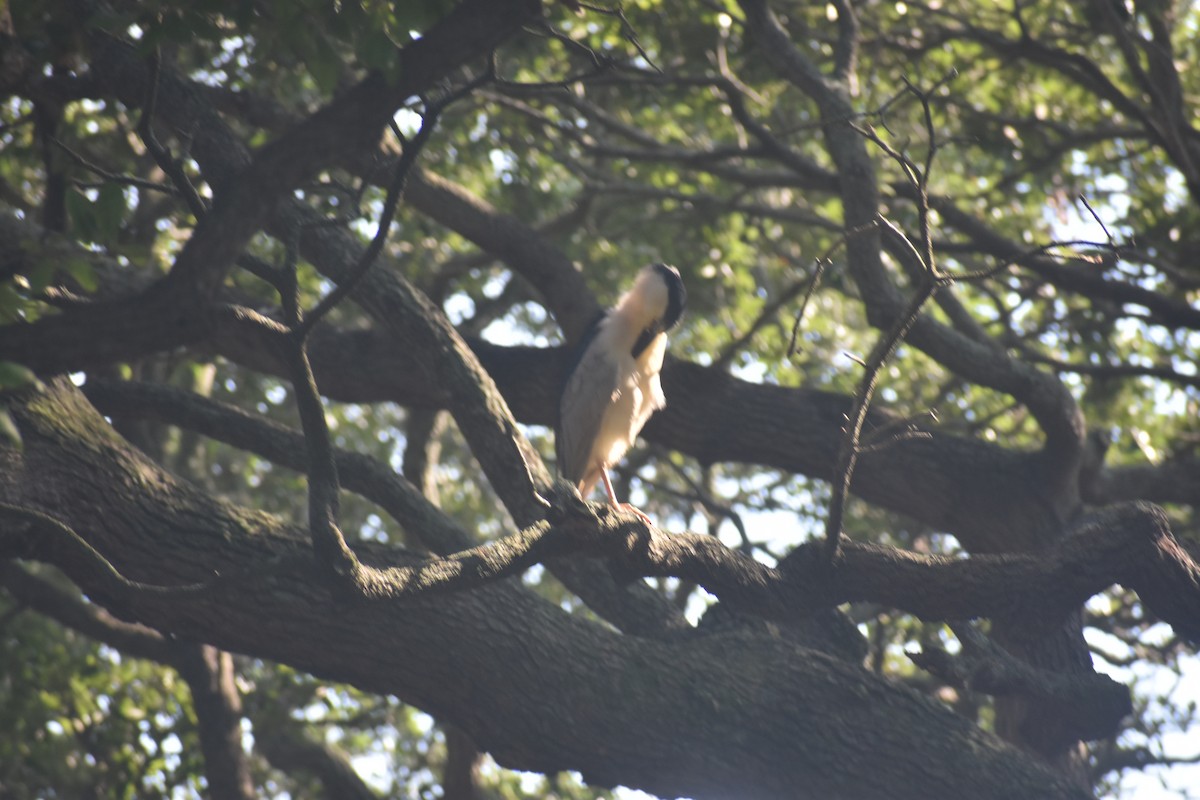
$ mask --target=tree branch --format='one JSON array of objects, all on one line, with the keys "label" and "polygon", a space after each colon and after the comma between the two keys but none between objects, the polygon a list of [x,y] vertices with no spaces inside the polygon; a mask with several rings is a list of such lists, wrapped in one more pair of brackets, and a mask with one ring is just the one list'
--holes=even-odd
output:
[{"label": "tree branch", "polygon": [[[56,385],[52,392],[12,410],[25,442],[24,451],[0,450],[0,502],[55,508],[68,524],[86,527],[96,547],[120,554],[118,569],[136,579],[165,572],[193,579],[253,566],[254,580],[233,580],[181,602],[139,594],[127,613],[155,628],[353,683],[366,690],[393,694],[459,726],[503,765],[546,772],[576,768],[593,785],[628,785],[654,793],[710,798],[736,795],[749,800],[794,797],[798,785],[818,795],[889,793],[900,800],[973,796],[979,800],[1024,796],[1080,799],[1088,795],[941,706],[854,666],[766,634],[738,631],[655,643],[621,636],[500,583],[446,596],[434,604],[421,599],[359,604],[351,615],[312,586],[318,574],[305,553],[304,534],[176,483],[115,437],[70,387]],[[107,589],[65,552],[59,566],[100,602],[108,602]],[[395,549],[368,547],[359,551],[364,561],[378,568],[419,564]],[[942,764],[971,764],[967,771],[946,768],[933,782],[916,751],[937,753]],[[828,773],[830,760],[858,764],[852,775]],[[660,726],[693,708],[695,724]],[[913,743],[913,758],[892,758],[898,743]],[[56,491],[65,479],[74,487],[69,498]],[[731,742],[728,729],[743,732]]]},{"label": "tree branch", "polygon": [[[374,73],[253,155],[230,135],[209,107],[196,112],[217,123],[216,131],[195,129],[194,151],[214,192],[213,208],[200,221],[166,277],[135,300],[93,304],[69,313],[0,327],[0,358],[15,361],[43,373],[68,371],[96,363],[133,358],[197,341],[212,331],[208,304],[233,263],[283,194],[323,167],[357,152],[372,150],[393,112],[406,98],[423,92],[456,67],[518,31],[522,22],[541,9],[533,0],[510,0],[504,3],[465,0],[421,38],[401,50],[399,80],[393,83]],[[149,97],[151,74],[131,46],[98,31],[92,38],[92,68],[100,87],[136,109]],[[200,95],[171,81],[163,70],[153,95],[160,112],[172,122],[182,107],[207,106]]]},{"label": "tree branch", "polygon": [[1015,657],[967,623],[950,625],[962,645],[962,652],[955,657],[941,648],[926,646],[923,650],[907,654],[915,664],[954,686],[991,695],[1017,694],[1041,703],[1051,703],[1056,714],[1069,721],[1064,731],[1071,741],[1093,741],[1114,736],[1122,719],[1134,711],[1129,688],[1101,674],[1089,673],[1070,675],[1035,668]]},{"label": "tree branch", "polygon": [[[186,428],[257,454],[285,467],[304,472],[309,463],[302,434],[237,408],[162,386],[92,379],[84,388],[90,400],[109,415],[156,419]],[[378,504],[424,548],[443,555],[469,549],[477,540],[430,503],[412,484],[376,460],[360,454],[334,450],[336,468],[344,486]],[[618,585],[598,562],[578,559],[550,560],[549,567],[566,587],[581,597],[595,612],[629,634],[653,637],[671,636],[690,628],[685,619],[659,595],[643,584]]]},{"label": "tree branch", "polygon": [[173,641],[145,626],[116,619],[102,608],[71,595],[14,563],[0,563],[0,585],[19,602],[69,628],[120,650],[123,654],[153,661],[176,669],[189,685],[204,759],[205,772],[213,797],[223,800],[251,800],[256,797],[247,759],[241,744],[241,707],[230,656],[210,646]]},{"label": "tree branch", "polygon": [[1078,604],[1117,581],[1138,592],[1147,606],[1192,642],[1200,641],[1200,568],[1172,537],[1164,514],[1152,506],[1133,504],[1102,511],[1046,551],[1033,555],[976,556],[970,559],[922,556],[885,547],[847,542],[830,570],[822,567],[817,543],[800,546],[779,568],[771,568],[726,548],[711,537],[694,534],[666,534],[633,523],[603,507],[597,517],[589,506],[556,504],[549,524],[541,523],[514,535],[447,556],[380,571],[371,580],[369,596],[378,599],[408,597],[425,593],[460,591],[517,573],[545,559],[568,554],[589,554],[616,559],[622,576],[676,577],[694,581],[736,607],[765,616],[785,619],[846,602],[865,601],[883,603],[927,619],[965,619],[979,617],[1021,622],[1029,638],[1053,630]]},{"label": "tree branch", "polygon": [[[954,371],[982,384],[1011,394],[1029,407],[1048,437],[1045,452],[1058,461],[1054,482],[1054,503],[1066,517],[1078,502],[1073,486],[1082,451],[1084,428],[1081,414],[1070,395],[1054,375],[1034,370],[1007,357],[1000,348],[969,339],[925,317],[915,322],[907,341]],[[825,133],[825,144],[841,175],[840,195],[847,229],[870,225],[879,214],[881,195],[877,172],[860,138],[853,135],[852,124],[856,115],[843,85],[827,80],[812,62],[794,46],[788,34],[764,0],[742,0],[748,26],[754,34],[763,57],[785,78],[817,103]],[[848,264],[861,293],[872,325],[889,328],[904,319],[905,301],[887,276],[881,260],[879,234],[856,237],[848,242]],[[908,193],[916,191],[906,184]]]}]

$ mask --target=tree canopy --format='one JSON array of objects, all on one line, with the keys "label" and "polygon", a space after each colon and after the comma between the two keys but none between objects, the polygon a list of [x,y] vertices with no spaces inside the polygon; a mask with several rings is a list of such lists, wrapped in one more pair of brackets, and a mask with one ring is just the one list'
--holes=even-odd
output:
[{"label": "tree canopy", "polygon": [[[0,793],[7,797],[607,797],[622,785],[665,798],[1114,798],[1156,779],[1181,796],[1195,773],[1196,694],[1185,689],[1200,637],[1200,233],[1200,12],[1187,0],[725,2],[473,0],[410,3],[57,1],[0,4],[0,719]],[[655,525],[576,494],[553,474],[558,395],[574,344],[646,262],[677,265],[690,301],[662,375],[667,401],[613,477]]]}]

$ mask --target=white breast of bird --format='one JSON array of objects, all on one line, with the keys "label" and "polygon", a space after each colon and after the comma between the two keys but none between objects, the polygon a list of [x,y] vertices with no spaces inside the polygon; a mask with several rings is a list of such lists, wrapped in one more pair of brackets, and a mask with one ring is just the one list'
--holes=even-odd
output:
[{"label": "white breast of bird", "polygon": [[618,381],[613,393],[611,404],[604,414],[597,442],[611,443],[608,452],[599,455],[605,464],[611,465],[617,463],[632,444],[651,415],[666,404],[659,375],[666,351],[667,339],[666,334],[659,334],[636,359],[627,353],[621,360]]}]

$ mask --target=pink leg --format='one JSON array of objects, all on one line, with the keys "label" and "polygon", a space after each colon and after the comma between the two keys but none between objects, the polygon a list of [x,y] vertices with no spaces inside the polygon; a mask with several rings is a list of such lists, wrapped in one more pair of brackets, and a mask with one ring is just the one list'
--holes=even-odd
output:
[{"label": "pink leg", "polygon": [[616,496],[607,473],[607,469],[602,467],[600,473],[602,481],[611,505],[616,508],[634,513],[637,516],[648,525],[654,525],[649,517],[639,509],[628,503],[621,503],[617,501]]},{"label": "pink leg", "polygon": [[600,472],[601,479],[602,481],[611,505],[619,507],[619,504],[616,498],[615,493],[610,480],[607,474],[606,468],[601,467]]}]

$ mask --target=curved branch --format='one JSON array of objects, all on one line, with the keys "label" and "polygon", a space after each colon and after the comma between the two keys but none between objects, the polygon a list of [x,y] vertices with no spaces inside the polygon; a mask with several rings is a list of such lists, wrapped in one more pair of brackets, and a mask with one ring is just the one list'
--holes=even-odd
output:
[{"label": "curved branch", "polygon": [[914,663],[954,686],[993,695],[1022,695],[1051,705],[1055,714],[1069,722],[1063,733],[1070,741],[1092,741],[1112,737],[1117,731],[1121,720],[1134,711],[1129,688],[1104,675],[1093,673],[1067,675],[1034,667],[1015,657],[968,624],[951,625],[963,648],[956,656],[936,646],[907,654]]},{"label": "curved branch", "polygon": [[[352,153],[372,150],[395,109],[409,96],[423,92],[458,65],[486,51],[519,29],[522,22],[541,9],[534,0],[511,0],[506,3],[465,0],[448,16],[400,52],[400,80],[389,81],[374,73],[252,156],[228,132],[198,92],[182,86],[164,70],[152,75],[133,47],[102,32],[92,35],[93,69],[98,85],[136,109],[152,96],[159,111],[172,124],[181,106],[214,123],[215,131],[178,124],[179,130],[198,130],[194,143],[196,155],[219,153],[220,168],[204,163],[204,175],[214,188],[214,203],[183,248],[167,276],[134,302],[99,303],[35,322],[0,326],[0,358],[18,362],[47,374],[148,354],[196,341],[211,332],[212,319],[207,306],[232,264],[272,209],[277,199],[315,171]],[[149,88],[157,76],[157,88]]]},{"label": "curved branch", "polygon": [[[165,475],[114,436],[69,386],[57,384],[52,391],[12,411],[26,443],[24,451],[0,450],[0,501],[54,508],[68,523],[86,527],[96,547],[120,554],[119,569],[136,578],[168,572],[193,579],[251,566],[254,580],[236,580],[183,601],[137,596],[127,613],[156,628],[394,695],[461,727],[502,765],[547,772],[574,768],[598,786],[621,784],[664,795],[757,800],[794,797],[799,785],[815,796],[890,796],[902,800],[972,797],[983,800],[1022,796],[1083,799],[1087,793],[929,699],[840,661],[765,633],[740,630],[657,642],[621,636],[500,583],[438,599],[357,604],[350,614],[311,584],[318,574],[306,555],[305,536],[259,514],[221,503]],[[68,554],[59,554],[59,566],[101,603],[111,599]],[[363,548],[359,555],[374,567],[413,565],[412,557],[391,548]],[[944,766],[933,779],[922,758],[932,751]],[[830,762],[857,764],[853,772],[829,771]],[[661,726],[683,712],[690,724]],[[55,489],[70,480],[70,497]]]},{"label": "curved branch", "polygon": [[[1082,456],[1084,433],[1083,417],[1070,394],[1054,374],[1039,371],[1011,359],[997,346],[971,339],[925,316],[916,321],[906,341],[956,372],[984,385],[1010,394],[1028,406],[1047,436],[1045,452],[1057,462],[1055,474],[1045,476],[1054,480],[1055,504],[1063,516],[1072,512],[1078,501],[1073,486]],[[782,76],[817,102],[826,133],[825,144],[841,174],[841,198],[847,230],[870,225],[880,213],[881,191],[874,164],[852,126],[856,114],[843,86],[825,78],[818,68],[797,48],[765,0],[741,0],[749,28],[757,37],[761,54]],[[880,328],[892,327],[903,320],[907,301],[888,277],[881,261],[879,233],[855,237],[847,242],[848,264],[861,293],[871,324]]]},{"label": "curved branch", "polygon": [[525,278],[543,299],[570,342],[577,340],[601,309],[577,266],[563,253],[552,246],[524,221],[498,211],[488,203],[453,183],[425,170],[416,170],[405,197],[417,210],[458,233],[503,261],[516,273]]},{"label": "curved branch", "polygon": [[104,642],[129,655],[167,664],[173,656],[173,648],[169,640],[153,628],[119,619],[94,603],[87,603],[32,573],[17,562],[0,562],[0,586],[21,604],[57,621],[62,625],[95,640]]},{"label": "curved branch", "polygon": [[[177,390],[146,384],[91,379],[84,388],[89,399],[108,415],[159,419],[255,453],[286,467],[302,472],[309,466],[301,433],[233,407]],[[443,556],[471,548],[477,541],[424,497],[410,482],[376,460],[360,454],[334,450],[336,467],[344,487],[375,502],[425,548]],[[598,563],[582,559],[552,560],[548,564],[553,574],[600,616],[629,634],[652,637],[672,636],[690,628],[685,619],[660,595],[642,584],[618,585]]]},{"label": "curved branch", "polygon": [[1111,467],[1099,471],[1093,484],[1085,487],[1085,497],[1089,502],[1124,501],[1139,499],[1157,503],[1195,504],[1200,496],[1200,458],[1192,456],[1169,459],[1160,464]]},{"label": "curved branch", "polygon": [[21,603],[69,628],[120,650],[123,654],[150,660],[176,669],[187,683],[191,694],[204,761],[205,773],[214,797],[231,800],[250,800],[256,796],[242,744],[240,695],[234,681],[232,661],[228,653],[223,653],[210,646],[175,641],[146,626],[116,619],[104,609],[69,594],[13,563],[0,563],[0,585]]}]

